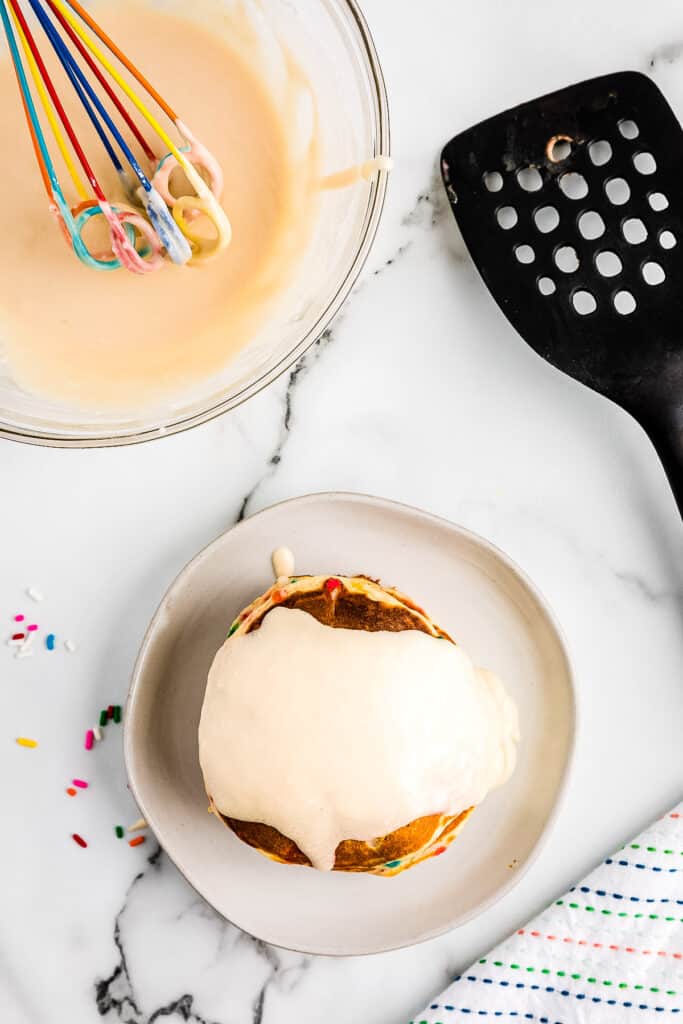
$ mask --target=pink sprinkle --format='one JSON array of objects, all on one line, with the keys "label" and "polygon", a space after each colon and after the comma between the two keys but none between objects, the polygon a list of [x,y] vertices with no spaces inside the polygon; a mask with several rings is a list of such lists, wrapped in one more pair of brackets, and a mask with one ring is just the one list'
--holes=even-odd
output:
[{"label": "pink sprinkle", "polygon": [[16,622],[20,622],[24,621],[25,617],[23,614],[18,614],[14,616],[14,621]]},{"label": "pink sprinkle", "polygon": [[85,736],[85,743],[84,745],[86,750],[91,750],[93,746],[94,742],[94,731],[91,729],[87,729]]},{"label": "pink sprinkle", "polygon": [[74,778],[72,781],[74,786],[82,789],[86,789],[90,785],[86,781],[79,779]]},{"label": "pink sprinkle", "polygon": [[29,624],[27,628],[29,632],[33,632],[38,630],[40,627],[36,624]]}]

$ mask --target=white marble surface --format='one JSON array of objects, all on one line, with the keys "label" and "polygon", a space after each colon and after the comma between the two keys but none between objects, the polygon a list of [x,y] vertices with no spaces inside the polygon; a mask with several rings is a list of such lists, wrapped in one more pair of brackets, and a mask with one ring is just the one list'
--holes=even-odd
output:
[{"label": "white marble surface", "polygon": [[[3,733],[2,913],[0,917],[0,1001],[3,1024],[177,1021],[216,1024],[318,1024],[322,1021],[397,1024],[408,1020],[451,975],[524,920],[612,848],[681,797],[683,769],[679,732],[683,710],[682,529],[662,470],[646,437],[624,413],[548,368],[523,345],[491,302],[463,250],[434,172],[440,146],[457,130],[514,103],[593,74],[629,67],[649,70],[683,116],[683,10],[675,0],[626,5],[616,0],[397,3],[365,0],[391,95],[395,167],[381,232],[363,277],[328,338],[278,384],[235,413],[187,434],[135,448],[86,452],[52,451],[2,443],[0,616],[5,624],[16,610],[33,610],[41,624],[78,641],[78,649],[16,661],[0,647]],[[581,723],[574,775],[563,813],[542,856],[516,890],[486,916],[431,944],[379,957],[348,961],[308,958],[264,947],[222,922],[188,887],[152,840],[137,850],[113,839],[112,825],[138,816],[125,786],[119,732],[89,756],[82,749],[82,732],[104,702],[123,701],[134,657],[147,621],[168,583],[190,556],[236,519],[283,497],[324,489],[362,490],[421,506],[481,532],[517,560],[545,592],[565,628],[578,674]],[[75,774],[89,778],[91,790],[70,800],[63,788]],[[47,599],[31,607],[22,594],[28,583],[40,584]],[[29,752],[13,744],[17,734],[36,735],[41,747]],[[76,829],[91,845],[82,851],[68,837]]]}]

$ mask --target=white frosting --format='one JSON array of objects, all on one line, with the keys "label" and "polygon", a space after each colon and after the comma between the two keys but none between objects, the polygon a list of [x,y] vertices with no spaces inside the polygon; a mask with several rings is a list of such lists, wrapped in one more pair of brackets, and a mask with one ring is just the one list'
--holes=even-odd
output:
[{"label": "white frosting", "polygon": [[278,547],[272,554],[271,559],[274,576],[277,579],[287,578],[293,576],[295,562],[293,553],[288,547]]},{"label": "white frosting", "polygon": [[199,729],[199,754],[206,787],[218,810],[235,819],[267,823],[295,841],[317,869],[332,869],[337,845],[344,839],[372,840],[429,813],[459,813],[481,801],[491,789],[507,780],[514,766],[518,733],[517,709],[495,674],[475,668],[466,653],[458,646],[416,630],[370,632],[327,627],[302,610],[274,608],[255,632],[230,638],[219,651],[210,670]]}]

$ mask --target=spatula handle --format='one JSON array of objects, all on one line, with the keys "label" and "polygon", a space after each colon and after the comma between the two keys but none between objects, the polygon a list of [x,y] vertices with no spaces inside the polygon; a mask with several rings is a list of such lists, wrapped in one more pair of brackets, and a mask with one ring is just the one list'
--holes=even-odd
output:
[{"label": "spatula handle", "polygon": [[651,439],[659,455],[667,476],[682,518],[683,518],[683,405],[678,400],[659,407],[655,415],[642,415],[638,417]]}]

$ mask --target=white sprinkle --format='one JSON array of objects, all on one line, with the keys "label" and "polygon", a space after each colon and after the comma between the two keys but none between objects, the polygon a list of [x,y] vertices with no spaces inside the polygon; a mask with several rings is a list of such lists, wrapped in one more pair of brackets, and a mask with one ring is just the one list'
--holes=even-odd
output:
[{"label": "white sprinkle", "polygon": [[64,646],[66,650],[70,653],[76,652],[77,647],[76,643],[72,640],[69,639],[64,642]]},{"label": "white sprinkle", "polygon": [[11,635],[6,642],[10,646],[22,646],[26,642],[22,639],[13,639]]},{"label": "white sprinkle", "polygon": [[103,736],[102,732],[98,724],[93,727],[93,734],[96,741],[98,742],[102,740]]},{"label": "white sprinkle", "polygon": [[26,589],[26,593],[29,598],[36,602],[41,602],[44,600],[44,596],[42,592],[37,588],[31,586]]},{"label": "white sprinkle", "polygon": [[18,646],[15,652],[15,658],[23,658],[33,656],[33,641],[35,633],[27,633],[24,640],[18,641],[14,641],[14,644]]},{"label": "white sprinkle", "polygon": [[140,818],[127,828],[128,833],[138,831],[148,827],[147,821],[144,818]]}]

